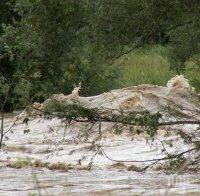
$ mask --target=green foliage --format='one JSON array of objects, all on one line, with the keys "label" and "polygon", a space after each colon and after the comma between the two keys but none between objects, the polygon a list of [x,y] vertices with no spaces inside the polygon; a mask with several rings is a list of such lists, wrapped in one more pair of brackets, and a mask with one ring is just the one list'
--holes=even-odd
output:
[{"label": "green foliage", "polygon": [[[171,50],[169,47],[165,47],[160,45],[153,45],[152,47],[148,47],[136,50],[128,54],[123,56],[115,62],[115,66],[121,70],[122,75],[119,79],[119,86],[122,87],[130,86],[134,85],[147,84],[160,85],[165,86],[168,80],[178,73],[174,70],[170,69],[170,64],[171,66],[170,59]],[[198,92],[200,91],[200,79],[199,75],[200,71],[200,63],[198,62],[199,56],[196,55],[192,60],[185,63],[185,70],[183,73],[188,80],[191,86]]]},{"label": "green foliage", "polygon": [[[123,72],[122,85],[130,85],[143,83],[164,84],[170,77],[176,73],[185,73],[189,78],[192,84],[199,90],[199,67],[200,41],[199,43],[200,31],[200,1],[177,0],[146,0],[142,1],[134,0],[115,0],[109,3],[106,1],[96,1],[97,13],[94,18],[95,34],[97,34],[95,41],[103,43],[108,47],[112,48],[112,52],[108,55],[115,59],[122,57],[118,63]],[[168,58],[159,52],[155,54],[152,50],[145,50],[133,52],[136,48],[140,48],[147,45],[148,46],[157,44],[166,46],[167,54]],[[192,62],[196,65],[186,70],[185,69],[187,60]],[[169,70],[169,67],[175,71],[175,73]]]},{"label": "green foliage", "polygon": [[107,111],[106,114],[101,114],[101,111],[97,109],[93,109],[82,106],[80,103],[75,100],[74,99],[74,103],[62,102],[55,100],[49,100],[45,107],[44,112],[48,116],[53,114],[61,118],[65,118],[68,123],[71,123],[71,121],[80,121],[92,123],[93,121],[94,123],[102,121],[103,122],[114,122],[118,123],[115,126],[115,131],[117,134],[121,134],[125,125],[133,125],[141,127],[144,127],[144,129],[148,136],[152,139],[153,139],[157,132],[159,121],[162,117],[162,116],[159,112],[154,114],[149,114],[151,113],[146,112],[139,114],[133,112],[125,113],[115,114],[111,111]]},{"label": "green foliage", "polygon": [[151,114],[147,114],[138,116],[138,118],[136,115],[135,121],[136,125],[140,126],[144,126],[146,127],[145,130],[150,137],[152,139],[153,139],[157,132],[158,127],[159,123],[159,119],[163,118],[162,117],[162,115],[158,112],[159,113]]},{"label": "green foliage", "polygon": [[120,50],[120,46],[129,46],[154,43],[166,43],[168,39],[166,32],[167,27],[177,20],[179,16],[180,5],[179,2],[175,2],[172,0],[146,0],[142,1],[138,0],[114,0],[109,2],[105,0],[101,1],[97,1],[94,3],[90,1],[93,7],[94,11],[93,23],[95,32],[98,36],[93,39],[98,42],[99,41],[114,47]]},{"label": "green foliage", "polygon": [[[113,87],[114,81],[117,75],[117,71],[113,72],[114,68],[103,61],[105,55],[99,45],[93,45],[86,35],[88,23],[87,19],[88,15],[88,10],[83,2],[71,0],[64,1],[52,0],[47,2],[42,0],[38,1],[22,0],[18,0],[11,8],[17,13],[20,20],[13,20],[12,23],[2,24],[3,34],[0,38],[0,42],[9,59],[16,61],[20,64],[19,79],[15,84],[16,88],[14,93],[19,100],[21,96],[21,102],[26,99],[31,102],[38,101],[42,101],[52,94],[61,92],[68,93],[73,89],[73,85],[81,82],[83,85],[83,94],[94,94],[108,90]],[[2,73],[10,74],[8,69]],[[11,67],[10,69],[14,72],[16,71]]]},{"label": "green foliage", "polygon": [[198,54],[198,57],[193,57],[191,62],[188,62],[186,63],[185,72],[186,77],[188,78],[192,86],[196,88],[194,89],[198,92],[200,92],[200,76],[199,78],[200,70],[200,57]]},{"label": "green foliage", "polygon": [[44,110],[47,114],[57,113],[58,116],[62,118],[66,118],[66,119],[69,123],[74,120],[87,120],[93,122],[91,121],[95,121],[100,118],[99,117],[98,111],[95,109],[91,109],[84,107],[79,104],[79,102],[75,101],[72,103],[60,103],[59,101],[55,100],[50,100]]},{"label": "green foliage", "polygon": [[120,82],[121,86],[129,86],[143,84],[165,85],[166,85],[167,81],[175,75],[175,73],[174,72],[170,70],[170,64],[167,56],[169,52],[168,53],[169,50],[165,47],[158,45],[156,45],[150,48],[138,49],[134,51],[129,54],[122,57],[115,62],[117,66],[121,68],[122,72],[122,77],[120,78]]},{"label": "green foliage", "polygon": [[[109,2],[105,0],[97,1],[68,0],[64,1],[58,0],[1,0],[0,6],[0,75],[3,75],[9,85],[17,73],[19,79],[14,82],[10,94],[15,105],[25,99],[32,102],[37,101],[42,101],[52,94],[61,92],[68,93],[73,89],[73,84],[77,84],[81,82],[83,86],[82,95],[91,95],[122,86],[142,83],[163,84],[174,74],[168,67],[180,73],[183,72],[190,78],[195,87],[199,87],[199,43],[200,23],[199,21],[200,5],[199,1],[177,0],[114,0]],[[166,47],[155,47],[151,48],[151,45],[161,45]],[[152,49],[135,50],[137,48],[145,48],[143,47]],[[119,77],[122,71],[122,78]]]}]

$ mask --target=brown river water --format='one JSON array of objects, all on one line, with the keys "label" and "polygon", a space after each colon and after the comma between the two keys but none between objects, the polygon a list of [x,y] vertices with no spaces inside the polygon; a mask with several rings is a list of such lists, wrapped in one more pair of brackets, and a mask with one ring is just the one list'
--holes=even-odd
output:
[{"label": "brown river water", "polygon": [[[105,158],[98,155],[94,161],[95,166],[91,171],[79,170],[74,169],[67,172],[64,172],[56,170],[49,170],[45,168],[39,168],[41,169],[27,167],[27,168],[16,169],[3,166],[0,167],[0,196],[15,196],[38,195],[121,195],[194,195],[200,195],[200,174],[167,175],[162,173],[158,173],[154,171],[148,171],[144,173],[140,173],[123,169],[108,169],[107,165],[114,164]],[[6,143],[9,146],[23,146],[24,149],[0,151],[0,160],[3,161],[22,158],[40,159],[44,161],[53,162],[63,162],[72,163],[80,157],[84,153],[83,149],[73,155],[69,156],[67,152],[75,147],[71,144],[62,145],[62,149],[53,144],[45,143],[47,141],[53,138],[57,142],[63,133],[62,129],[54,133],[42,134],[48,132],[47,130],[49,126],[53,127],[60,122],[55,119],[51,121],[39,119],[36,119],[29,122],[30,134],[25,134],[20,131],[27,127],[19,122],[13,130],[15,132],[8,135],[9,139]],[[150,148],[141,138],[136,140],[133,142],[125,137],[120,136],[120,140],[117,136],[105,141],[105,149],[110,156],[117,158],[121,154],[120,158],[125,160],[131,158],[136,159],[139,155],[141,159],[147,159],[153,156],[160,156],[156,148]],[[5,129],[10,127],[13,115],[7,115],[5,121]],[[55,153],[49,156],[47,149]],[[66,137],[73,133],[69,132],[66,132]],[[83,145],[79,148],[82,149]]]},{"label": "brown river water", "polygon": [[[83,141],[77,144],[73,144],[73,139],[83,132],[81,132],[84,125],[76,123],[70,127],[62,126],[62,121],[56,118],[49,120],[38,117],[30,120],[28,125],[22,123],[20,118],[6,135],[5,142],[6,148],[0,151],[0,196],[54,195],[58,196],[67,195],[95,195],[117,195],[121,196],[125,195],[183,195],[200,196],[200,173],[185,173],[177,175],[166,175],[162,171],[148,170],[143,173],[133,171],[129,171],[124,168],[110,168],[113,162],[104,156],[98,154],[93,161],[94,166],[91,171],[85,170],[72,169],[66,172],[57,170],[51,170],[44,168],[34,168],[26,167],[18,169],[7,167],[4,163],[15,161],[21,159],[39,160],[45,163],[47,162],[53,164],[58,163],[77,164],[77,162],[84,154],[86,158],[82,163],[84,166],[88,164],[93,156],[93,153],[86,151],[91,143]],[[190,100],[189,94],[190,90],[188,82],[182,76],[178,76],[169,81],[166,87],[145,85],[116,90],[93,97],[78,97],[78,91],[68,96],[58,95],[54,97],[60,101],[64,100],[69,101],[76,99],[85,106],[93,108],[103,108],[106,110],[113,109],[118,110],[122,108],[126,111],[143,111],[147,110],[153,112],[161,111],[160,109],[175,103],[178,105],[178,110],[179,118],[199,120],[199,97],[193,94],[194,100]],[[106,131],[110,125],[102,123],[102,132],[107,134],[101,141],[101,145],[109,157],[116,160],[145,160],[163,157],[161,141],[170,141],[174,146],[166,146],[168,152],[173,153],[174,151],[181,152],[189,148],[175,135],[164,137],[162,134],[158,136],[159,141],[154,141],[154,145],[148,144],[145,138],[135,136],[131,139],[130,135],[111,135],[112,130]],[[6,114],[4,124],[4,129],[9,130],[15,120],[13,114]],[[191,132],[197,130],[198,126],[194,125],[172,127],[176,130],[179,129]],[[164,113],[164,121],[175,120],[170,114]],[[93,128],[94,136],[99,126]],[[144,167],[144,165],[134,163],[138,167]]]},{"label": "brown river water", "polygon": [[0,195],[5,196],[12,196],[41,195],[195,195],[200,195],[200,175],[180,175],[176,177],[159,174],[139,174],[135,172],[118,171],[97,169],[90,172],[88,171],[74,171],[66,172],[52,171],[45,169],[35,170],[37,169],[21,169],[1,168],[0,171],[1,176],[0,189]]}]

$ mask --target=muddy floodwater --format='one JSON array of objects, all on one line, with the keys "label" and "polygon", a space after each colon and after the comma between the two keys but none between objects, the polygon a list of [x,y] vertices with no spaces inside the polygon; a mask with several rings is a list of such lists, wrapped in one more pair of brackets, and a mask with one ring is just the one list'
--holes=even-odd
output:
[{"label": "muddy floodwater", "polygon": [[0,189],[0,195],[5,196],[13,196],[40,195],[111,195],[196,195],[200,195],[200,175],[188,175],[170,176],[159,174],[139,174],[135,172],[131,172],[111,170],[106,170],[96,169],[92,171],[74,171],[64,172],[52,171],[45,169],[38,170],[34,169],[21,169],[1,168],[0,171],[1,176]]},{"label": "muddy floodwater", "polygon": [[[185,143],[181,137],[177,132],[182,131],[189,134],[192,133],[198,142],[200,138],[199,129],[199,124],[185,124],[161,127],[157,130],[157,134],[153,141],[149,138],[145,131],[138,135],[138,127],[134,125],[130,131],[127,127],[123,127],[121,134],[116,133],[117,128],[114,125],[113,121],[97,122],[93,124],[79,121],[74,121],[66,125],[66,119],[50,118],[44,118],[37,110],[28,117],[25,111],[17,115],[6,115],[4,121],[4,145],[0,152],[0,196],[53,195],[59,196],[66,195],[134,195],[185,195],[200,196],[200,171],[194,170],[183,171],[184,169],[174,171],[174,175],[168,175],[164,173],[164,161],[159,163],[161,168],[154,166],[148,168],[149,164],[156,159],[165,160],[166,155],[177,153],[188,152],[184,157],[188,159],[197,156],[199,151],[193,153],[189,149],[193,148],[190,143]],[[79,102],[83,107],[96,109],[100,108],[104,115],[114,111],[117,115],[122,110],[125,112],[143,112],[147,111],[154,114],[158,112],[162,113],[159,123],[181,120],[200,121],[200,115],[199,96],[192,91],[187,82],[182,76],[177,76],[169,82],[166,87],[146,85],[115,90],[92,97],[80,97],[75,90],[70,95],[66,96],[62,94],[58,95],[54,95],[51,99],[56,100],[65,104],[71,104],[75,100]],[[34,106],[41,110],[48,106],[50,99],[43,104],[36,103]],[[149,168],[145,171],[142,169]]]},{"label": "muddy floodwater", "polygon": [[[179,175],[167,175],[160,171],[154,171],[148,170],[142,173],[141,172],[129,171],[125,168],[108,168],[115,163],[103,156],[97,155],[94,160],[94,165],[91,171],[74,169],[68,171],[50,170],[46,168],[35,168],[27,167],[19,169],[11,168],[5,165],[5,163],[27,158],[33,160],[39,159],[43,162],[58,163],[77,163],[77,160],[86,154],[87,144],[82,144],[76,145],[69,143],[58,143],[64,137],[69,139],[75,131],[70,129],[66,130],[61,127],[57,130],[60,121],[56,119],[50,120],[37,119],[31,121],[28,126],[31,132],[24,134],[23,130],[28,127],[20,122],[13,128],[13,132],[9,134],[6,142],[6,147],[0,151],[0,177],[0,196],[15,196],[38,195],[128,195],[194,195],[200,196],[200,174],[194,173],[190,174],[186,173]],[[146,142],[144,138],[137,137],[133,140],[125,135],[115,136],[111,135],[102,141],[102,145],[109,156],[115,159],[129,160],[132,159],[144,160],[153,157],[162,157],[163,155],[160,148],[161,144],[157,141],[153,147]],[[168,152],[185,148],[177,137],[171,136],[164,139],[170,140],[174,145],[168,148]],[[9,129],[12,120],[9,118],[5,120],[5,127]],[[83,160],[83,165],[87,165],[93,153],[89,153],[87,159]],[[50,127],[56,129],[56,132],[48,131]],[[71,150],[74,150],[74,153],[70,155]]]},{"label": "muddy floodwater", "polygon": [[[114,163],[102,156],[97,156],[94,160],[94,165],[91,171],[73,169],[68,171],[50,170],[46,168],[35,168],[27,167],[19,169],[11,168],[4,166],[0,166],[0,196],[16,196],[39,195],[194,195],[200,195],[200,174],[195,174],[167,175],[162,172],[148,171],[143,173],[132,171],[128,171],[123,168],[107,168]],[[37,159],[39,158],[43,161],[51,162],[74,163],[85,153],[84,148],[85,144],[76,145],[72,144],[57,144],[63,136],[63,128],[56,129],[56,132],[48,132],[49,126],[56,128],[60,121],[56,119],[50,120],[37,119],[31,121],[28,126],[30,133],[24,134],[25,125],[20,122],[13,128],[13,132],[9,134],[6,142],[7,148],[0,151],[1,162],[17,160],[23,158]],[[128,137],[121,135],[122,136],[109,137],[102,142],[102,145],[109,155],[114,158],[126,159],[147,159],[151,157],[158,157],[163,155],[159,150],[159,143],[154,147],[150,146],[143,138],[138,138],[133,141]],[[9,128],[13,121],[12,116],[5,118],[5,128]],[[71,130],[65,130],[65,137],[69,138],[72,134]],[[75,153],[70,156],[68,152],[75,148]],[[82,164],[89,164],[87,159]],[[49,141],[55,141],[56,143],[49,143]],[[178,144],[176,148],[178,149],[181,145]],[[179,141],[175,139],[175,144]],[[87,155],[92,157],[92,154]],[[174,149],[174,148],[168,150],[174,150]]]}]

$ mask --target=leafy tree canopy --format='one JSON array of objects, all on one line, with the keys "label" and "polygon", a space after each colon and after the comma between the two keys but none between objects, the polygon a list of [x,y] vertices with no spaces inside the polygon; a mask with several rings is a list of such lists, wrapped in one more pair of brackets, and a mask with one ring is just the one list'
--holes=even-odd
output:
[{"label": "leafy tree canopy", "polygon": [[170,48],[170,52],[169,57],[171,61],[171,67],[179,72],[184,71],[186,61],[192,61],[195,67],[199,70],[200,64],[199,58],[200,44],[199,40],[200,34],[200,2],[197,0],[114,0],[110,1],[104,0],[47,0],[1,0],[0,5],[0,73],[8,80],[12,80],[16,73],[19,77],[15,83],[14,94],[20,94],[32,101],[41,101],[51,94],[60,92],[69,93],[72,89],[74,84],[82,82],[83,86],[82,94],[96,94],[117,86],[117,79],[119,75],[120,68],[113,66],[112,62],[136,48],[140,48],[149,45],[160,44]]}]

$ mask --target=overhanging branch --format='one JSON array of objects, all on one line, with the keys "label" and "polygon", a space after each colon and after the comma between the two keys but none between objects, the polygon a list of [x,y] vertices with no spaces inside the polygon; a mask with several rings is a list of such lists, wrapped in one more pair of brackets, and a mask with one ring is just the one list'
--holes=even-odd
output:
[{"label": "overhanging branch", "polygon": [[180,153],[175,155],[163,157],[163,158],[152,159],[142,160],[117,160],[109,157],[105,152],[102,147],[100,147],[102,151],[106,158],[112,161],[117,162],[136,162],[140,163],[149,162],[158,162],[160,161],[173,159],[178,158],[190,152],[197,150],[197,148],[196,147]]},{"label": "overhanging branch", "polygon": [[172,30],[180,27],[183,26],[190,24],[192,24],[192,21],[188,21],[188,22],[181,23],[173,26],[167,29],[166,28],[166,32],[168,32]]}]

